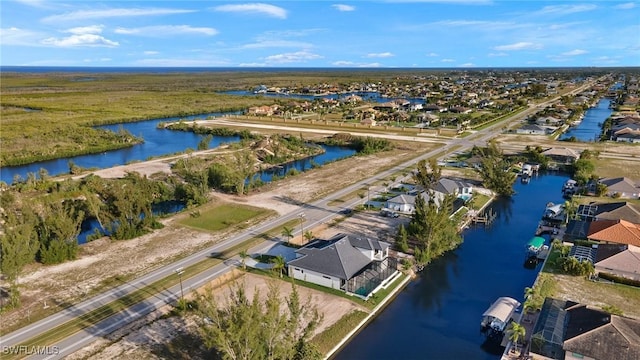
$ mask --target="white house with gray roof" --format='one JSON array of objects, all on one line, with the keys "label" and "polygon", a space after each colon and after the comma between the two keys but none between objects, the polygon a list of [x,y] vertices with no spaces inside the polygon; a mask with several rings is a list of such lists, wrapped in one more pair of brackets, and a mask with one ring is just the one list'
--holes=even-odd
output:
[{"label": "white house with gray roof", "polygon": [[364,297],[368,296],[374,289],[397,271],[397,262],[388,256],[390,244],[373,239],[359,238],[343,234],[339,234],[328,240],[316,239],[296,251],[296,258],[287,264],[289,276],[301,280],[327,287],[341,290]]}]

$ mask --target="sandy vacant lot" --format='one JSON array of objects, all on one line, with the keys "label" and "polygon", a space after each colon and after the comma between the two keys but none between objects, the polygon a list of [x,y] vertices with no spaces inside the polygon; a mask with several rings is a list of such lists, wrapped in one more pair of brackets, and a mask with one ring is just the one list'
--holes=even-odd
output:
[{"label": "sandy vacant lot", "polygon": [[[172,354],[170,343],[178,342],[181,338],[180,344],[184,344],[185,339],[189,339],[194,342],[194,347],[181,349],[184,358],[198,358],[205,354],[205,350],[198,336],[198,319],[192,315],[183,317],[175,316],[162,316],[169,312],[170,308],[166,308],[161,311],[151,314],[137,322],[117,331],[68,357],[68,359],[119,359],[123,358],[152,359],[167,357],[178,357]],[[324,318],[315,333],[320,333],[333,324],[345,315],[357,309],[368,313],[368,310],[346,299],[337,297],[315,290],[302,287],[297,287],[302,302],[309,300],[311,305],[317,308]],[[285,307],[284,301],[291,292],[291,284],[280,279],[243,273],[238,273],[238,277],[230,283],[216,288],[204,287],[201,291],[214,291],[216,301],[224,305],[229,293],[234,285],[244,286],[247,290],[247,295],[251,300],[257,291],[263,296],[267,293],[270,284],[277,286]]]}]

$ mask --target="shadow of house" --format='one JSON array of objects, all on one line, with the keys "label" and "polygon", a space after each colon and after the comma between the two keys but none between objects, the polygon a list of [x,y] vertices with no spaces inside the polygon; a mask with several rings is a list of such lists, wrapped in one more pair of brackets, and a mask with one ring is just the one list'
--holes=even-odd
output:
[{"label": "shadow of house", "polygon": [[328,240],[317,239],[296,251],[297,258],[287,263],[289,276],[301,280],[327,287],[340,290],[366,299],[374,292],[377,287],[396,273],[398,264],[396,259],[388,256],[390,244],[376,240],[364,238],[356,238],[341,233]]},{"label": "shadow of house", "polygon": [[640,358],[640,321],[611,314],[570,301],[547,298],[544,303],[532,334],[530,353],[540,355],[550,359],[578,359],[586,358],[604,360],[630,360]]}]

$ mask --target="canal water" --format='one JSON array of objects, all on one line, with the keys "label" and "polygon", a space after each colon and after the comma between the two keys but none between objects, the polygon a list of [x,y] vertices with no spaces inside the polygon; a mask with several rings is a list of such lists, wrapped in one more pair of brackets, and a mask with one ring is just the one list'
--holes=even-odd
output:
[{"label": "canal water", "polygon": [[[205,119],[210,116],[222,116],[224,113],[210,113],[198,115],[149,120],[145,121],[101,126],[99,127],[117,132],[121,127],[132,134],[144,138],[144,143],[127,148],[105,152],[100,154],[91,154],[39,162],[21,166],[1,167],[0,172],[0,180],[10,184],[16,174],[25,179],[29,172],[37,173],[43,167],[50,175],[54,176],[69,173],[69,161],[83,168],[106,168],[124,164],[135,161],[143,161],[154,157],[181,152],[188,148],[197,149],[198,144],[204,136],[190,132],[166,130],[157,128],[159,122],[174,122],[182,119],[190,121],[196,119]],[[235,142],[240,139],[236,137],[214,137],[209,144],[209,148],[219,147],[221,143]]]},{"label": "canal water", "polygon": [[561,136],[561,140],[567,139],[573,136],[579,141],[588,142],[598,141],[601,133],[601,125],[612,113],[612,109],[608,108],[612,100],[606,99],[601,99],[596,106],[588,109],[585,113],[585,115],[582,121],[578,126],[569,128],[567,132]]},{"label": "canal water", "polygon": [[339,100],[353,95],[360,96],[365,101],[371,101],[379,103],[383,103],[401,99],[406,100],[413,104],[425,104],[425,98],[405,98],[381,96],[380,92],[370,91],[363,91],[351,92],[336,94],[333,93],[324,95],[298,94],[276,93],[259,93],[257,94],[250,91],[242,90],[232,90],[223,92],[223,94],[245,96],[261,96],[279,98],[285,98],[309,100],[312,101],[318,99],[324,99]]},{"label": "canal water", "polygon": [[[20,166],[4,167],[0,168],[0,180],[9,184],[13,183],[14,178],[17,174],[24,180],[29,172],[37,174],[41,168],[46,169],[49,175],[54,176],[69,173],[69,161],[83,168],[107,168],[125,164],[136,161],[143,161],[156,157],[182,152],[189,148],[195,149],[204,136],[190,132],[160,129],[156,126],[162,122],[174,122],[182,119],[189,121],[196,119],[205,119],[211,116],[217,117],[232,113],[209,113],[198,115],[150,120],[138,122],[108,125],[100,127],[113,131],[117,131],[121,128],[144,139],[144,143],[127,148],[96,154],[85,155],[39,162]],[[319,165],[354,155],[356,150],[335,146],[323,146],[325,153],[286,165],[286,170],[292,167],[299,171],[307,170],[314,164]],[[239,137],[230,137],[214,136],[209,144],[209,148],[214,148],[226,143],[239,141]],[[270,182],[272,175],[269,171],[260,175],[263,182]]]},{"label": "canal water", "polygon": [[491,206],[497,213],[497,218],[490,227],[472,227],[464,231],[464,243],[457,249],[431,263],[369,324],[334,357],[340,360],[378,359],[430,359],[460,359],[471,360],[500,359],[503,348],[487,342],[480,331],[481,314],[500,296],[510,296],[522,302],[524,289],[532,285],[540,269],[540,264],[533,269],[525,267],[525,246],[533,236],[548,202],[563,202],[561,188],[569,176],[555,173],[533,177],[527,185],[517,182],[514,186],[517,193],[510,199],[499,199]]}]

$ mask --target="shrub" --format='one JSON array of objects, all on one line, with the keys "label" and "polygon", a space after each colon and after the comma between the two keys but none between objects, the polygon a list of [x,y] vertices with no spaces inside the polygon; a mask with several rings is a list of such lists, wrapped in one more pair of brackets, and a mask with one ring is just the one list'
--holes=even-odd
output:
[{"label": "shrub", "polygon": [[637,287],[640,287],[640,281],[622,277],[607,273],[602,273],[602,272],[598,274],[598,277],[603,279],[612,281],[616,283]]}]

